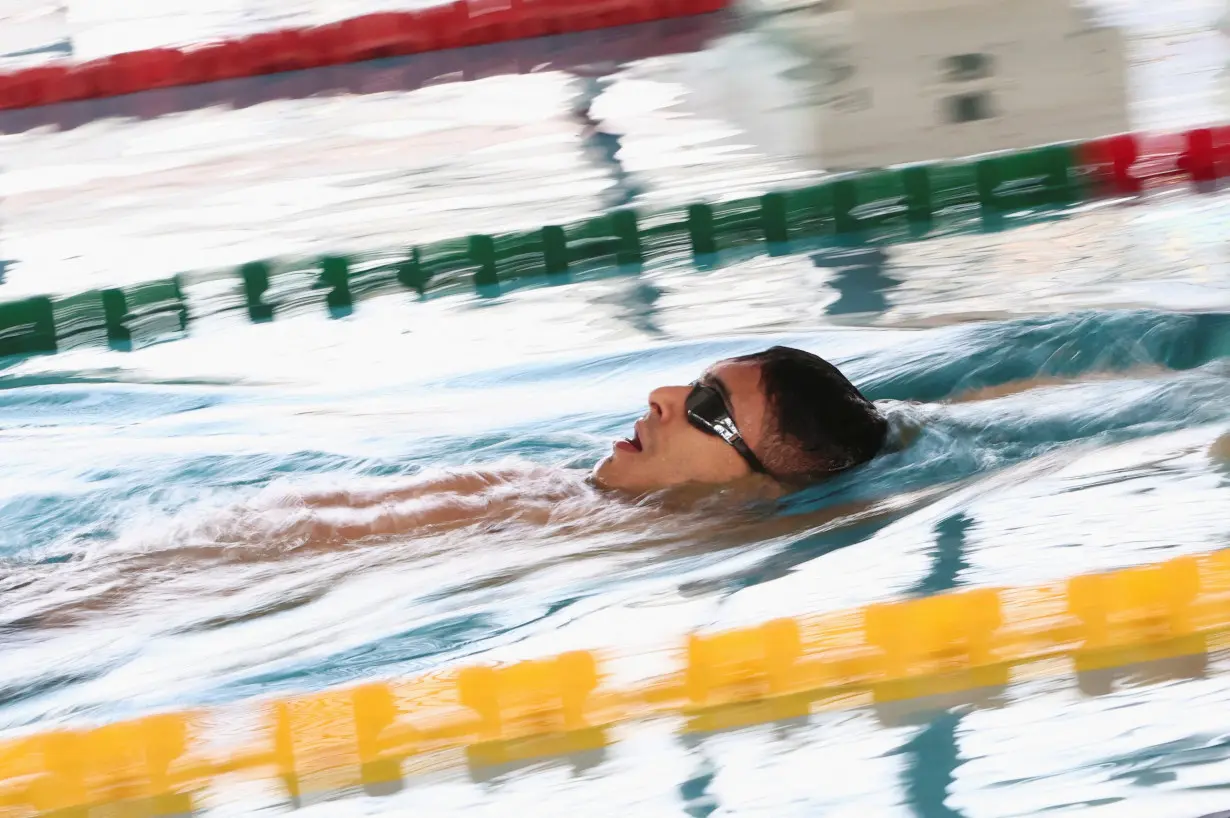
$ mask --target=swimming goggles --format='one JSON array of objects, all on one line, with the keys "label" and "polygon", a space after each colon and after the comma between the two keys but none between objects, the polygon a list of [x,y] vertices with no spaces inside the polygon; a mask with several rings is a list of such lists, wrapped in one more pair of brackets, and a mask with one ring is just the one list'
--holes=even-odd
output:
[{"label": "swimming goggles", "polygon": [[744,459],[754,472],[769,474],[742,438],[735,425],[724,397],[717,387],[697,382],[692,384],[692,388],[685,402],[687,417],[692,426],[705,433],[720,437],[728,444]]}]

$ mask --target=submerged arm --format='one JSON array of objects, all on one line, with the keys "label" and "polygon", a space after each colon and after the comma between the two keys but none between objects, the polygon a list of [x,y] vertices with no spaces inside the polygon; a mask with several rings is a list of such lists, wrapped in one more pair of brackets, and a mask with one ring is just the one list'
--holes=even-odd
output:
[{"label": "submerged arm", "polygon": [[[439,531],[476,524],[512,521],[546,523],[550,516],[552,495],[565,496],[573,485],[558,483],[558,472],[541,468],[507,468],[495,470],[439,474],[381,486],[360,489],[304,493],[291,496],[291,501],[308,512],[312,540],[353,540],[372,535],[394,535],[429,529]],[[545,481],[553,477],[557,483],[549,484]]]},{"label": "submerged arm", "polygon": [[425,477],[415,477],[403,482],[358,489],[304,492],[294,498],[309,508],[328,507],[367,508],[384,504],[402,502],[440,494],[473,495],[496,486],[505,485],[515,477],[526,477],[534,474],[529,470],[504,469],[500,470],[437,474]]}]

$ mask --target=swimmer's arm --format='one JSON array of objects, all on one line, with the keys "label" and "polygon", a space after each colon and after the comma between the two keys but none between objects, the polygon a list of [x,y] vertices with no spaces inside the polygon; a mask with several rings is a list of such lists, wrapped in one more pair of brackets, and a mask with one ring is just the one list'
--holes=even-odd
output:
[{"label": "swimmer's arm", "polygon": [[542,504],[521,502],[515,491],[504,490],[506,486],[540,472],[547,473],[544,469],[509,468],[501,470],[447,474],[415,479],[407,483],[362,490],[306,493],[294,496],[291,501],[310,512],[311,539],[320,542],[360,539],[367,536],[390,535],[432,531],[438,532],[480,524],[515,521],[545,523],[550,517],[550,507]]},{"label": "swimmer's arm", "polygon": [[309,508],[333,507],[364,508],[409,501],[442,494],[461,495],[476,495],[495,486],[504,484],[517,477],[527,477],[526,469],[499,469],[492,470],[442,474],[425,477],[411,478],[405,482],[378,487],[298,493],[292,499]]},{"label": "swimmer's arm", "polygon": [[1002,384],[966,390],[948,399],[948,403],[962,403],[996,399],[1021,393],[1035,389],[1111,379],[1125,376],[1144,377],[1161,373],[1164,369],[1158,366],[1138,366],[1125,371],[1115,371],[1093,372],[1072,376],[1052,375],[1040,375],[1035,377],[1010,381]]},{"label": "swimmer's arm", "polygon": [[320,509],[312,518],[309,537],[313,542],[352,541],[370,536],[395,535],[422,532],[441,532],[505,518],[515,514],[517,510],[511,501],[479,495],[442,494],[419,501],[376,504],[363,507],[333,507]]}]

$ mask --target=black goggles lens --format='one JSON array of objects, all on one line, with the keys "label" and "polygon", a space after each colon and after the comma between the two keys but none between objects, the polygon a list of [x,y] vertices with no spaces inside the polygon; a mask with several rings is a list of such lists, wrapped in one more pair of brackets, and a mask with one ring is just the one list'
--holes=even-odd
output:
[{"label": "black goggles lens", "polygon": [[695,383],[685,402],[685,407],[689,421],[693,426],[701,431],[721,438],[735,449],[754,471],[767,474],[766,470],[742,438],[735,425],[722,394],[714,387]]},{"label": "black goggles lens", "polygon": [[686,401],[685,405],[690,419],[700,421],[707,426],[701,430],[714,435],[718,434],[715,428],[721,421],[729,422],[733,429],[733,424],[727,407],[723,398],[716,388],[695,383]]}]

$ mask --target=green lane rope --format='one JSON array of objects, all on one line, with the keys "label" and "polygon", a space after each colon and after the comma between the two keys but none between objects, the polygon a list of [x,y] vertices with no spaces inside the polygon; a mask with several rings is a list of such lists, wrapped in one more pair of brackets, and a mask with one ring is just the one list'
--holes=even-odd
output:
[{"label": "green lane rope", "polygon": [[[1097,195],[1089,180],[1092,170],[1078,162],[1080,144],[1060,144],[965,159],[839,174],[813,185],[734,200],[702,202],[650,212],[622,209],[579,222],[525,231],[447,239],[413,247],[398,256],[371,263],[338,254],[304,262],[252,261],[238,268],[236,291],[251,322],[265,322],[293,307],[321,300],[334,317],[351,313],[357,292],[374,290],[380,277],[423,295],[463,280],[484,294],[498,290],[501,283],[534,276],[558,276],[593,267],[635,267],[650,259],[689,258],[703,266],[729,251],[763,250],[774,256],[796,250],[798,242],[892,242],[922,238],[938,228],[972,221],[985,229],[1002,229],[1006,215],[1027,211],[1065,208]],[[0,356],[56,352],[68,336],[99,337],[116,349],[130,349],[142,328],[176,331],[168,316],[178,317],[181,333],[189,324],[182,288],[190,273],[152,284],[55,297],[39,296],[0,304]],[[297,300],[277,291],[277,278],[291,272],[309,275],[315,283]]]}]

